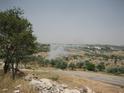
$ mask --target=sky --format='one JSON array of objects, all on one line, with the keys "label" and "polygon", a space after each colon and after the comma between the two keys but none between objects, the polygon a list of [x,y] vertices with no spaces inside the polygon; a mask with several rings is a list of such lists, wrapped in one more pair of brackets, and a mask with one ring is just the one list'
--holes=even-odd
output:
[{"label": "sky", "polygon": [[124,0],[0,0],[0,10],[4,10],[9,9],[14,7],[18,7],[24,10],[24,17],[25,17],[33,24],[33,28],[34,34],[38,39],[39,42],[44,43],[57,43],[78,44],[103,44],[120,45],[124,45]]}]

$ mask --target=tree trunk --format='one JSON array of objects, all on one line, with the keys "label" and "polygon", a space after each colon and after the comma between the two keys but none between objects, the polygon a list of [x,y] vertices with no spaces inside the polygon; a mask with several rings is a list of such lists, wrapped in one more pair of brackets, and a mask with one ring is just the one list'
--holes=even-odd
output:
[{"label": "tree trunk", "polygon": [[10,64],[12,65],[12,77],[14,81],[15,78],[15,72],[14,63]]},{"label": "tree trunk", "polygon": [[18,67],[19,59],[16,63],[15,71],[15,75],[16,75],[18,70]]},{"label": "tree trunk", "polygon": [[9,65],[7,61],[5,61],[4,67],[3,67],[5,75],[7,73],[9,69]]},{"label": "tree trunk", "polygon": [[3,68],[5,75],[10,69],[10,67],[9,60],[10,62],[9,57],[9,49],[7,48],[6,52],[7,50],[7,52],[5,60],[5,63]]}]

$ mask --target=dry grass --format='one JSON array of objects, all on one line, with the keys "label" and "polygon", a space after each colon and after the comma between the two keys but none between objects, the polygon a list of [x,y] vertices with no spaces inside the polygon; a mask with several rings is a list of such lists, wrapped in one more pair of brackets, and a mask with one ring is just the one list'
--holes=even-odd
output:
[{"label": "dry grass", "polygon": [[31,73],[35,73],[38,77],[43,78],[48,78],[57,80],[57,82],[67,84],[69,87],[74,88],[78,88],[76,87],[81,88],[83,88],[81,87],[87,86],[93,90],[97,93],[124,93],[124,88],[121,87],[108,84],[97,81],[95,81],[83,78],[71,76],[68,76],[64,74],[60,73],[56,73],[55,69],[56,70],[58,69],[46,68],[41,68],[41,70],[36,70],[28,72]]},{"label": "dry grass", "polygon": [[[119,87],[117,86],[111,85],[96,81],[86,79],[82,78],[75,77],[71,76],[67,76],[61,73],[57,73],[56,74],[55,69],[47,68],[42,68],[39,70],[25,70],[26,73],[34,74],[40,78],[47,78],[57,81],[57,82],[66,84],[70,87],[75,88],[81,88],[85,86],[87,86],[93,90],[97,93],[124,93],[124,88]],[[21,90],[25,93],[38,93],[34,90],[32,90],[34,89],[27,84],[29,83],[25,81],[21,78],[19,78],[14,81],[11,79],[10,75],[6,75],[2,76],[0,74],[0,93],[12,93],[12,92],[14,89],[14,87],[20,84],[22,85],[22,86]],[[5,88],[10,89],[6,92],[2,92],[2,88],[3,89]]]},{"label": "dry grass", "polygon": [[66,84],[70,87],[75,88],[81,88],[85,86],[87,86],[93,90],[97,93],[124,93],[124,88],[121,87],[108,84],[97,81],[95,81],[83,78],[76,77],[72,76],[68,76],[64,74],[60,73],[56,73],[56,70],[58,69],[48,68],[41,68],[40,70],[36,70],[28,71],[28,73],[32,73],[36,75],[40,78],[48,78],[54,80],[58,81],[57,82]]},{"label": "dry grass", "polygon": [[[21,78],[17,78],[14,80],[12,80],[11,74],[6,74],[5,76],[1,70],[0,72],[0,93],[13,93],[13,91],[14,91],[16,86],[21,84],[21,89],[20,87],[21,92],[26,93],[36,93],[36,91],[30,86],[29,86],[28,82],[24,81],[25,80]],[[5,91],[3,91],[3,89],[8,89]]]},{"label": "dry grass", "polygon": [[124,88],[123,88],[116,86],[107,84],[97,81],[90,80],[82,78],[73,77],[71,76],[72,77],[61,75],[59,79],[60,82],[68,84],[70,86],[75,88],[76,87],[81,88],[85,86],[87,86],[97,93],[124,93]]}]

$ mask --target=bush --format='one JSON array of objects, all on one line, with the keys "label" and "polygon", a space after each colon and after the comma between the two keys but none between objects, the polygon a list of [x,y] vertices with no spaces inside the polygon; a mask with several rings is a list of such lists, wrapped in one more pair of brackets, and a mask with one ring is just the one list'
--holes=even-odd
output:
[{"label": "bush", "polygon": [[37,64],[44,66],[44,63],[45,59],[41,56],[38,56],[38,58],[37,56],[35,60],[39,63]]},{"label": "bush", "polygon": [[60,59],[51,59],[53,60],[49,60],[51,61],[49,62],[52,67],[54,67],[58,68],[63,69],[67,68],[67,64],[64,60]]},{"label": "bush", "polygon": [[44,58],[45,57],[40,56],[36,56],[38,57],[35,57],[35,61],[38,62],[39,65],[42,66],[47,66],[51,63],[50,62],[49,60]]},{"label": "bush", "polygon": [[124,67],[119,67],[119,72],[123,74],[124,74]]},{"label": "bush", "polygon": [[49,61],[51,62],[50,63],[52,67],[54,67],[58,61],[55,59],[56,60],[53,59]]},{"label": "bush", "polygon": [[94,64],[87,61],[86,60],[84,68],[90,71],[95,71],[95,65]]},{"label": "bush", "polygon": [[105,70],[109,73],[116,74],[124,74],[124,67],[110,67]]},{"label": "bush", "polygon": [[104,63],[102,62],[100,63],[95,67],[100,71],[104,71],[105,67]]},{"label": "bush", "polygon": [[61,59],[57,59],[55,65],[56,68],[65,69],[67,68],[67,63],[65,62]]},{"label": "bush", "polygon": [[46,66],[50,65],[50,60],[46,59],[44,61],[44,66]]},{"label": "bush", "polygon": [[105,70],[109,73],[111,73],[115,74],[116,73],[117,74],[118,73],[118,69],[115,67],[110,67]]}]

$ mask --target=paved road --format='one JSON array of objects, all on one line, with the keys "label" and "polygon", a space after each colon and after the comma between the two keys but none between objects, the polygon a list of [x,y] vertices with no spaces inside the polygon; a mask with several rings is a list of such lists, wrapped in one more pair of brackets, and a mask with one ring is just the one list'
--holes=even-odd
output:
[{"label": "paved road", "polygon": [[88,79],[95,80],[103,82],[108,83],[113,85],[122,86],[124,87],[124,77],[120,76],[116,76],[112,75],[104,74],[92,72],[76,71],[59,71],[59,73],[62,73],[73,76],[87,78]]}]

